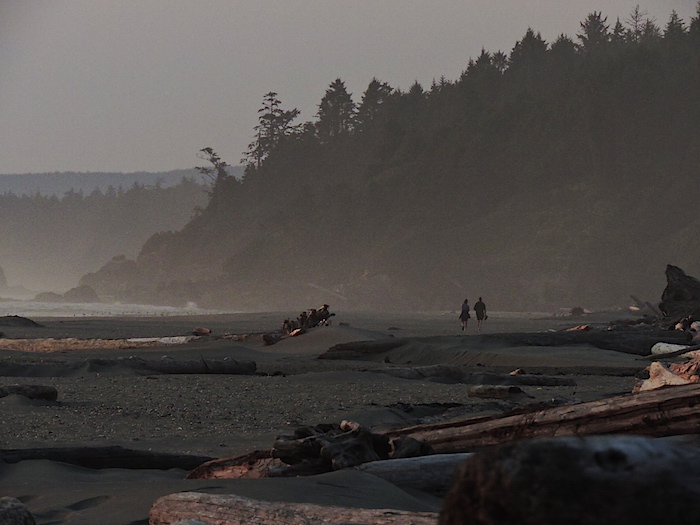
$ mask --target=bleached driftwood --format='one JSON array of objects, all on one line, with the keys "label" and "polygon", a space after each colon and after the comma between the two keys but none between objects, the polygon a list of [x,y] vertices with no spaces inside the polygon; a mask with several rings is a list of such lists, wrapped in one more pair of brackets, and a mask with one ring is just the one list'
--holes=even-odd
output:
[{"label": "bleached driftwood", "polygon": [[223,525],[249,525],[253,522],[257,525],[307,525],[313,523],[335,525],[359,524],[370,525],[435,525],[437,521],[437,514],[428,512],[414,512],[386,509],[369,509],[325,506],[309,504],[264,502],[234,495],[216,495],[193,492],[170,494],[157,500],[150,509],[149,525],[170,525],[181,520],[198,519],[207,523],[215,523]]},{"label": "bleached driftwood", "polygon": [[385,432],[388,437],[410,436],[431,446],[436,453],[468,452],[510,441],[540,437],[623,433],[651,436],[665,436],[697,433],[700,426],[700,384],[689,384],[633,394],[627,394],[589,402],[554,407],[521,414],[490,416],[459,421],[409,427]]}]

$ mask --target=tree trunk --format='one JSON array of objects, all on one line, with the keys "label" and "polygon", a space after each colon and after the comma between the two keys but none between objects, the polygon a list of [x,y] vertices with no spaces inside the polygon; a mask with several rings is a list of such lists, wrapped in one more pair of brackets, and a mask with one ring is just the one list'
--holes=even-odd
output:
[{"label": "tree trunk", "polygon": [[185,519],[198,519],[208,523],[215,523],[219,525],[249,525],[253,522],[257,525],[307,525],[311,523],[345,525],[352,523],[368,525],[436,525],[438,514],[426,512],[412,512],[384,509],[371,509],[336,507],[306,504],[264,502],[232,495],[216,495],[192,492],[186,492],[165,496],[157,500],[151,508],[149,518],[149,525],[169,525]]}]

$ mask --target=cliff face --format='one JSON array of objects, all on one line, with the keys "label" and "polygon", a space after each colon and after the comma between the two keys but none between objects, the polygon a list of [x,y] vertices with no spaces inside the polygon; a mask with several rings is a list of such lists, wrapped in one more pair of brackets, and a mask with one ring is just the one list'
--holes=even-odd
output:
[{"label": "cliff face", "polygon": [[700,247],[696,241],[700,218],[692,205],[700,167],[700,113],[698,49],[687,36],[673,48],[665,37],[651,43],[611,46],[596,54],[553,46],[533,60],[514,55],[507,70],[500,69],[490,55],[472,64],[459,81],[436,84],[428,91],[393,92],[376,111],[372,122],[328,139],[310,125],[280,141],[258,168],[249,167],[244,180],[224,179],[218,183],[207,208],[178,233],[151,237],[135,260],[116,260],[81,280],[106,298],[155,303],[195,302],[199,305],[244,310],[291,310],[326,303],[342,308],[453,309],[466,298],[484,297],[492,310],[532,310],[579,306],[596,308],[627,305],[631,293],[655,302],[664,288],[663,270],[669,262],[697,275]]}]

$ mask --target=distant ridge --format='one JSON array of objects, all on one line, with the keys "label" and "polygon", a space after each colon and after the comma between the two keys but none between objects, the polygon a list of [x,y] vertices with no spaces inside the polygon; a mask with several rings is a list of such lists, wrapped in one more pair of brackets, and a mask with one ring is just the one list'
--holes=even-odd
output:
[{"label": "distant ridge", "polygon": [[[12,174],[0,175],[0,194],[12,193],[18,196],[40,194],[46,196],[54,195],[61,197],[71,190],[88,194],[97,189],[103,193],[107,191],[109,187],[127,189],[136,184],[147,186],[152,186],[160,183],[161,187],[167,188],[179,184],[184,177],[194,179],[198,182],[202,182],[201,175],[193,168],[161,172],[137,172],[129,173],[107,172],[64,172],[42,173]],[[237,177],[242,176],[243,166],[230,167],[230,172]]]}]

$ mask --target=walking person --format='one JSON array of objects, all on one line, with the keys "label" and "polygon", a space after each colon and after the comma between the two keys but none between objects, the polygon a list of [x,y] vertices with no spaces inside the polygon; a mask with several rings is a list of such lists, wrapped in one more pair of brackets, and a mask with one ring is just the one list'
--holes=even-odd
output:
[{"label": "walking person", "polygon": [[482,323],[488,317],[486,313],[486,306],[481,297],[479,297],[478,302],[474,304],[474,309],[476,314],[477,322],[477,328],[480,332]]},{"label": "walking person", "polygon": [[461,322],[462,326],[462,331],[466,331],[468,327],[468,321],[470,317],[470,313],[469,312],[470,308],[469,306],[468,299],[465,299],[461,307],[461,312],[459,318]]}]

